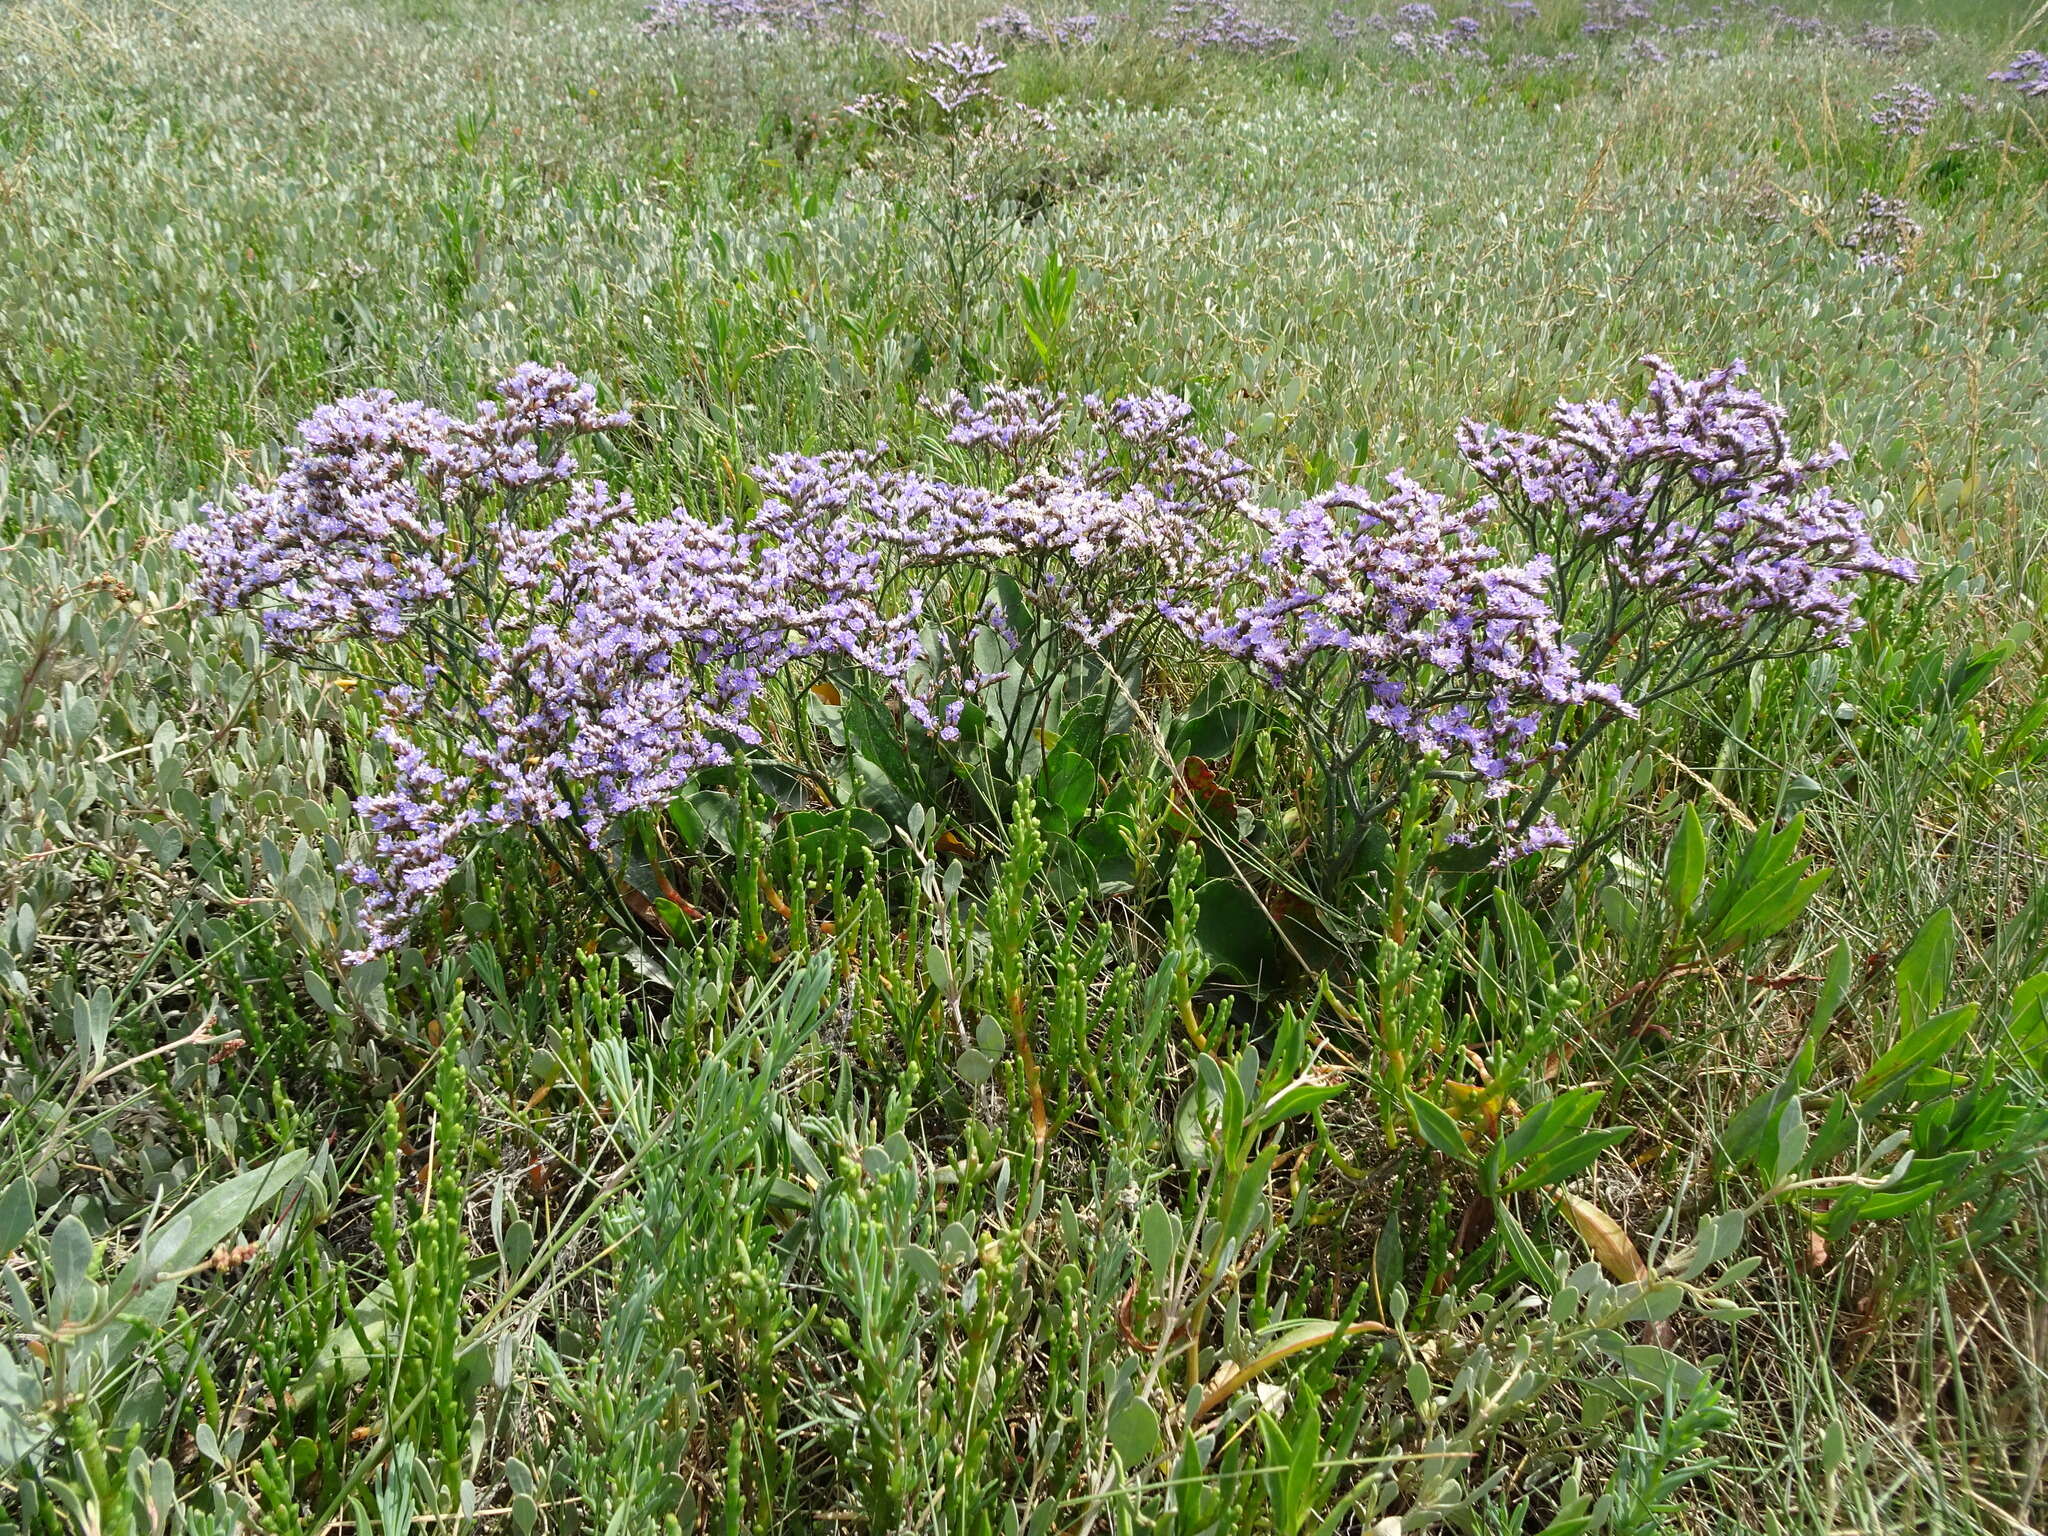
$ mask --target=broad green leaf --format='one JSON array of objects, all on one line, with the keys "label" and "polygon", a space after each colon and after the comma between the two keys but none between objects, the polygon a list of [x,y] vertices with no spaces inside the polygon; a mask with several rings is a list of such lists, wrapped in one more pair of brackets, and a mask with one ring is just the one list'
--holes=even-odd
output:
[{"label": "broad green leaf", "polygon": [[1909,1033],[1916,1030],[1942,1006],[1950,986],[1956,945],[1955,926],[1952,910],[1943,906],[1927,919],[1898,960],[1895,971],[1901,1031]]},{"label": "broad green leaf", "polygon": [[1796,1095],[1787,1100],[1776,1120],[1772,1135],[1767,1138],[1765,1163],[1762,1170],[1766,1178],[1774,1184],[1798,1173],[1803,1165],[1808,1146],[1808,1130],[1805,1118],[1803,1101]]},{"label": "broad green leaf", "polygon": [[1258,1111],[1250,1128],[1251,1134],[1258,1135],[1288,1120],[1310,1112],[1318,1106],[1344,1092],[1345,1084],[1341,1081],[1329,1081],[1314,1075],[1304,1075],[1291,1082],[1274,1094]]},{"label": "broad green leaf", "polygon": [[[1894,1098],[1918,1072],[1939,1062],[1967,1033],[1979,1012],[1977,1004],[1965,1004],[1933,1017],[1900,1039],[1873,1064],[1850,1090],[1851,1099],[1867,1108],[1876,1108]],[[1901,986],[1902,1002],[1906,990]]]},{"label": "broad green leaf", "polygon": [[[2023,980],[2015,990],[2011,1002],[2007,1039],[2008,1048],[2037,1071],[2048,1071],[2048,971]],[[0,1223],[0,1239],[4,1239],[4,1223]],[[4,1240],[0,1240],[0,1252],[5,1250]]]},{"label": "broad green leaf", "polygon": [[36,1206],[33,1181],[24,1174],[0,1191],[0,1261],[11,1256],[21,1244],[34,1225]]},{"label": "broad green leaf", "polygon": [[1108,1426],[1109,1440],[1126,1469],[1134,1469],[1147,1462],[1160,1444],[1161,1422],[1158,1412],[1143,1399],[1133,1397],[1112,1414]]},{"label": "broad green leaf", "polygon": [[1567,1141],[1544,1149],[1532,1157],[1507,1182],[1506,1189],[1511,1192],[1527,1191],[1562,1183],[1576,1176],[1594,1163],[1601,1153],[1634,1134],[1634,1127],[1622,1126],[1577,1134]]},{"label": "broad green leaf", "polygon": [[1434,1149],[1466,1166],[1474,1164],[1474,1158],[1455,1122],[1442,1108],[1410,1089],[1407,1096],[1412,1121],[1420,1138]]},{"label": "broad green leaf", "polygon": [[1681,918],[1689,914],[1698,898],[1705,878],[1707,854],[1705,836],[1696,808],[1688,802],[1665,855],[1664,894],[1673,911]]}]

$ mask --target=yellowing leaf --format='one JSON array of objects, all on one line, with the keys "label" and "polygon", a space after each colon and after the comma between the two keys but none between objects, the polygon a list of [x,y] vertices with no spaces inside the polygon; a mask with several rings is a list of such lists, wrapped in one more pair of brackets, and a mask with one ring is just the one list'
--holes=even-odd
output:
[{"label": "yellowing leaf", "polygon": [[1586,1244],[1592,1255],[1612,1279],[1623,1284],[1647,1278],[1647,1271],[1631,1239],[1616,1221],[1594,1204],[1566,1193],[1560,1193],[1555,1197],[1561,1213]]}]

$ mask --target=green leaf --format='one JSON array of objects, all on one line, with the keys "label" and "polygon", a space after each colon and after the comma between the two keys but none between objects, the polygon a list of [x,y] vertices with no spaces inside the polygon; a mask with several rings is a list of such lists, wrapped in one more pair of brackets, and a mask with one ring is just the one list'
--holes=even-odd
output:
[{"label": "green leaf", "polygon": [[0,1261],[11,1256],[21,1244],[35,1224],[36,1206],[33,1181],[25,1175],[15,1180],[0,1192]]},{"label": "green leaf", "polygon": [[[2023,980],[2012,995],[2006,1039],[2009,1050],[2038,1071],[2048,1069],[2048,971]],[[0,1238],[4,1238],[4,1223],[0,1223]],[[5,1252],[5,1242],[0,1240],[0,1254]]]},{"label": "green leaf", "polygon": [[[295,1188],[313,1159],[310,1150],[297,1149],[230,1178],[202,1194],[148,1235],[123,1271],[118,1289],[138,1297],[126,1310],[146,1326],[159,1326],[170,1313],[178,1285],[159,1278],[194,1268],[228,1238],[243,1228],[258,1212]],[[116,1362],[141,1342],[143,1329],[138,1327],[109,1342],[109,1364]]]},{"label": "green leaf", "polygon": [[94,1246],[83,1222],[74,1214],[67,1214],[59,1223],[52,1234],[49,1245],[51,1276],[49,1307],[52,1323],[71,1321],[70,1304],[88,1277]]},{"label": "green leaf", "polygon": [[1510,1166],[1561,1143],[1585,1128],[1604,1096],[1604,1089],[1581,1088],[1567,1091],[1540,1102],[1528,1113],[1502,1143],[1503,1161]]},{"label": "green leaf", "polygon": [[1809,1136],[1802,1100],[1795,1095],[1786,1102],[1775,1123],[1775,1134],[1767,1144],[1767,1160],[1762,1170],[1768,1180],[1774,1183],[1794,1176],[1801,1170],[1808,1147]]},{"label": "green leaf", "polygon": [[1496,1226],[1517,1268],[1521,1270],[1525,1279],[1545,1295],[1554,1294],[1557,1289],[1557,1270],[1537,1245],[1505,1200],[1495,1199]]},{"label": "green leaf", "polygon": [[1706,1375],[1701,1368],[1656,1345],[1624,1343],[1615,1335],[1615,1341],[1605,1345],[1607,1351],[1633,1380],[1657,1393],[1670,1392],[1681,1398],[1696,1392]]},{"label": "green leaf", "polygon": [[1561,1144],[1547,1148],[1529,1160],[1505,1185],[1507,1192],[1523,1192],[1566,1182],[1592,1165],[1602,1152],[1635,1134],[1632,1126],[1620,1126],[1599,1131],[1582,1133]]},{"label": "green leaf", "polygon": [[866,759],[875,771],[875,776],[909,801],[924,800],[922,780],[903,745],[902,729],[884,706],[863,689],[848,682],[841,687],[841,717],[848,749]]},{"label": "green leaf", "polygon": [[1817,993],[1806,1045],[1807,1071],[1811,1070],[1811,1053],[1813,1045],[1846,1000],[1853,983],[1854,969],[1853,956],[1847,943],[1838,943],[1831,953],[1821,988]]},{"label": "green leaf", "polygon": [[1160,1444],[1161,1422],[1158,1412],[1144,1399],[1133,1397],[1111,1415],[1108,1426],[1109,1439],[1125,1468],[1136,1468],[1148,1460]]},{"label": "green leaf", "polygon": [[1453,1118],[1440,1107],[1412,1090],[1407,1090],[1408,1106],[1415,1129],[1422,1140],[1439,1152],[1465,1166],[1473,1166],[1475,1160]]},{"label": "green leaf", "polygon": [[1198,909],[1196,936],[1202,948],[1216,966],[1251,984],[1273,979],[1282,955],[1281,937],[1261,902],[1237,880],[1220,878],[1208,881],[1195,892]]},{"label": "green leaf", "polygon": [[[1896,1097],[1917,1073],[1936,1064],[1968,1032],[1978,1013],[1977,1004],[1966,1004],[1938,1015],[1903,1037],[1873,1064],[1850,1089],[1850,1099],[1866,1108],[1876,1108]],[[1901,987],[1902,1002],[1906,989]]]},{"label": "green leaf", "polygon": [[1706,868],[1706,845],[1704,831],[1695,807],[1688,802],[1668,848],[1665,861],[1664,894],[1673,911],[1682,918],[1690,912],[1702,889]]},{"label": "green leaf", "polygon": [[1179,1101],[1173,1120],[1175,1150],[1183,1166],[1190,1169],[1207,1167],[1212,1158],[1214,1142],[1220,1130],[1224,1105],[1224,1095],[1220,1082],[1213,1087],[1199,1076]]},{"label": "green leaf", "polygon": [[1172,1275],[1179,1251],[1183,1228],[1182,1220],[1155,1199],[1140,1212],[1139,1227],[1140,1248],[1148,1265],[1163,1286]]},{"label": "green leaf", "polygon": [[1929,916],[1897,962],[1895,973],[1901,1029],[1907,1033],[1915,1030],[1943,1005],[1951,980],[1956,946],[1955,925],[1952,910],[1944,906]]},{"label": "green leaf", "polygon": [[1303,1076],[1292,1081],[1270,1097],[1258,1110],[1250,1127],[1251,1134],[1258,1135],[1290,1119],[1307,1113],[1345,1091],[1344,1083],[1320,1081],[1313,1077]]},{"label": "green leaf", "polygon": [[1501,957],[1503,966],[1518,967],[1526,979],[1554,985],[1556,978],[1552,948],[1537,919],[1502,885],[1495,890],[1496,911],[1506,951]]}]

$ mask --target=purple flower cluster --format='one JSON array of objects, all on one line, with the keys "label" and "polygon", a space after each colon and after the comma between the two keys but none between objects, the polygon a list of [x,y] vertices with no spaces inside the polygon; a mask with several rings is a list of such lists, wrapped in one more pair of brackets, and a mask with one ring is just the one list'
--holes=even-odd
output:
[{"label": "purple flower cluster", "polygon": [[1922,24],[1897,27],[1869,23],[1847,38],[1849,44],[1881,58],[1897,58],[1924,53],[1939,41],[1939,32]]},{"label": "purple flower cluster", "polygon": [[993,99],[996,94],[986,82],[1008,67],[1002,59],[979,44],[940,42],[910,52],[910,57],[924,68],[913,81],[943,114],[950,117],[976,101]]},{"label": "purple flower cluster", "polygon": [[915,114],[919,100],[928,101],[946,130],[959,133],[970,124],[985,128],[989,111],[1008,106],[1035,128],[1048,131],[1055,126],[1053,119],[1041,110],[1013,103],[989,83],[1008,66],[1006,61],[978,42],[963,43],[942,41],[922,47],[904,47],[915,67],[908,78],[914,95],[907,97],[885,93],[863,95],[841,110],[888,129],[899,129]]},{"label": "purple flower cluster", "polygon": [[1939,99],[1931,92],[1915,84],[1903,82],[1874,98],[1870,120],[1886,138],[1895,142],[1924,135],[1939,109]]},{"label": "purple flower cluster", "polygon": [[749,32],[771,35],[787,32],[813,32],[856,22],[868,11],[863,0],[652,0],[639,29],[648,34],[687,29],[732,32]]},{"label": "purple flower cluster", "polygon": [[[977,404],[958,394],[930,408],[947,424],[946,442],[968,451],[970,464],[1000,464],[1005,482],[994,486],[882,465],[884,451],[779,456],[755,472],[767,499],[753,522],[793,547],[821,540],[828,546],[888,552],[903,570],[962,567],[1012,573],[1033,610],[1087,647],[1099,647],[1141,621],[1184,613],[1187,592],[1215,579],[1225,555],[1219,536],[1244,517],[1250,468],[1230,452],[1185,430],[1192,408],[1164,392],[1104,402],[1091,395],[1076,417],[1064,397],[1029,388],[994,388]],[[1078,441],[1082,421],[1093,423],[1099,441],[1085,448]]]},{"label": "purple flower cluster", "polygon": [[1905,200],[1888,198],[1874,192],[1865,193],[1859,205],[1863,218],[1844,238],[1844,247],[1856,253],[1856,264],[1859,269],[1874,269],[1896,273],[1904,270],[1906,255],[1923,234],[1921,226],[1909,217]]},{"label": "purple flower cluster", "polygon": [[406,633],[422,610],[449,598],[472,556],[450,533],[445,505],[462,497],[524,490],[569,479],[575,463],[554,446],[563,438],[624,425],[625,415],[597,411],[594,391],[566,372],[527,363],[499,385],[497,395],[465,422],[381,390],[320,406],[300,427],[300,443],[288,451],[286,469],[268,492],[244,486],[233,509],[211,504],[200,508],[204,521],[182,531],[172,542],[200,565],[200,595],[219,610],[241,608],[265,598],[262,620],[267,641],[285,650],[343,639],[392,641]]},{"label": "purple flower cluster", "polygon": [[1488,505],[1453,508],[1446,498],[1397,473],[1385,499],[1344,484],[1285,513],[1255,512],[1266,539],[1245,574],[1252,600],[1210,609],[1191,623],[1201,643],[1246,665],[1318,718],[1337,761],[1365,741],[1467,766],[1492,799],[1513,790],[1513,776],[1541,752],[1539,733],[1550,711],[1595,700],[1626,708],[1613,689],[1583,679],[1548,599],[1549,557],[1512,563],[1488,542],[1482,524]]},{"label": "purple flower cluster", "polygon": [[612,820],[666,803],[701,773],[759,744],[763,694],[837,668],[881,686],[915,725],[950,740],[983,677],[961,664],[978,630],[1020,644],[1009,614],[989,600],[998,576],[1067,648],[1130,650],[1165,632],[1246,669],[1281,694],[1324,771],[1333,812],[1355,834],[1415,772],[1468,786],[1471,829],[1509,858],[1563,841],[1543,802],[1574,753],[1610,722],[1739,662],[1842,642],[1857,625],[1852,590],[1864,578],[1915,579],[1912,565],[1877,552],[1856,509],[1822,483],[1843,450],[1794,455],[1782,410],[1741,384],[1740,365],[1688,380],[1655,359],[1645,401],[1560,404],[1545,435],[1464,425],[1460,452],[1493,493],[1461,507],[1398,474],[1384,498],[1345,484],[1284,511],[1259,507],[1233,440],[1197,436],[1189,402],[1160,390],[1108,400],[1002,386],[929,404],[960,477],[899,464],[889,449],[775,457],[753,471],[764,500],[745,521],[641,515],[629,494],[578,474],[568,441],[624,422],[571,374],[526,364],[466,420],[380,392],[340,401],[309,416],[278,481],[179,536],[214,607],[257,610],[271,642],[300,655],[343,642],[384,703],[393,785],[359,800],[371,855],[353,867],[369,955],[397,946],[475,838],[522,827],[546,843],[565,825],[601,857]]},{"label": "purple flower cluster", "polygon": [[[1620,648],[1630,624],[1667,618],[1686,627],[1691,639],[1659,654],[1639,632],[1633,639],[1645,667],[1667,671],[1689,647],[1712,648],[1720,636],[1761,635],[1774,642],[1788,626],[1804,632],[1803,644],[1842,645],[1858,626],[1852,588],[1863,577],[1915,580],[1912,562],[1879,554],[1865,529],[1862,512],[1824,486],[1821,476],[1848,456],[1838,444],[1803,458],[1791,452],[1783,409],[1743,384],[1741,363],[1689,380],[1652,356],[1646,401],[1632,408],[1616,401],[1559,404],[1549,434],[1511,432],[1467,422],[1461,432],[1461,454],[1538,547],[1557,550],[1565,602],[1597,590],[1600,603],[1639,617],[1603,625],[1607,635],[1592,652],[1599,664]],[[1622,677],[1624,692],[1640,701],[1647,672]]]},{"label": "purple flower cluster", "polygon": [[[578,481],[564,439],[624,424],[624,414],[598,412],[591,389],[563,371],[524,366],[468,422],[379,392],[320,409],[301,426],[301,443],[272,491],[245,491],[238,508],[215,507],[177,542],[200,566],[200,590],[217,609],[259,608],[267,637],[291,651],[347,640],[375,647],[362,671],[382,684],[394,786],[357,804],[373,836],[372,857],[354,867],[369,955],[391,948],[455,869],[458,846],[476,828],[571,824],[595,848],[615,816],[666,801],[696,773],[757,738],[749,717],[762,691],[795,664],[828,659],[858,667],[896,690],[910,716],[944,728],[910,684],[921,656],[918,594],[886,595],[881,551],[804,537],[767,519],[759,529],[707,522],[681,510],[642,522],[631,498],[599,481]],[[546,512],[534,492],[565,487],[560,508]]]},{"label": "purple flower cluster", "polygon": [[1603,36],[1652,24],[1655,19],[1649,5],[1640,0],[1588,0],[1586,16],[1581,29],[1586,36]]},{"label": "purple flower cluster", "polygon": [[1156,30],[1156,35],[1177,47],[1191,52],[1222,51],[1253,54],[1285,51],[1299,46],[1300,38],[1285,29],[1247,13],[1232,0],[1175,0],[1168,12],[1177,21]]},{"label": "purple flower cluster", "polygon": [[1041,26],[1031,13],[1015,5],[1009,5],[978,23],[979,34],[998,43],[1029,45],[1083,46],[1097,41],[1103,28],[1103,18],[1097,13],[1081,13],[1058,18]]},{"label": "purple flower cluster", "polygon": [[2019,94],[2030,98],[2048,96],[2048,53],[2028,49],[2018,54],[2002,69],[1988,74],[1987,80],[2012,85]]},{"label": "purple flower cluster", "polygon": [[1830,43],[1858,48],[1876,57],[1897,58],[1923,53],[1941,39],[1936,29],[1922,25],[1891,26],[1867,23],[1853,32],[1847,32],[1826,18],[1790,13],[1780,6],[1773,6],[1764,13],[1774,32],[1816,43]]}]

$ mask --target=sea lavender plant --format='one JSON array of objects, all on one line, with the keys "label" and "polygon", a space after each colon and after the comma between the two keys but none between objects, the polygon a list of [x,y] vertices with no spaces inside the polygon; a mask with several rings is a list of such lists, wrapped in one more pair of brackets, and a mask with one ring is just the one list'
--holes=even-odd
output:
[{"label": "sea lavender plant", "polygon": [[1189,430],[1192,408],[1163,391],[1106,402],[1092,395],[1074,412],[1063,395],[999,386],[986,389],[978,403],[958,393],[929,406],[969,474],[957,478],[885,463],[888,451],[776,458],[754,472],[766,495],[754,525],[793,545],[818,537],[884,553],[893,570],[947,594],[956,622],[949,648],[993,660],[996,671],[958,672],[961,694],[1000,682],[1004,706],[954,758],[956,770],[994,813],[1001,814],[1002,785],[1031,770],[1054,694],[1082,663],[1093,663],[1097,676],[1122,675],[1152,658],[1157,644],[1233,566],[1248,504],[1249,469],[1224,442],[1212,445]]},{"label": "sea lavender plant", "polygon": [[1155,35],[1189,52],[1222,51],[1245,53],[1267,53],[1287,51],[1300,45],[1298,36],[1278,26],[1247,13],[1232,0],[1175,0],[1168,12],[1177,21],[1158,29]]},{"label": "sea lavender plant", "polygon": [[[1628,708],[1610,688],[1586,682],[1548,599],[1549,558],[1511,561],[1487,540],[1485,503],[1460,508],[1398,473],[1384,499],[1344,484],[1287,512],[1253,513],[1266,538],[1243,575],[1251,597],[1188,616],[1186,626],[1203,645],[1249,667],[1283,698],[1322,774],[1326,870],[1341,877],[1373,825],[1398,802],[1419,758],[1425,777],[1477,786],[1475,815],[1500,824],[1498,808],[1523,787],[1519,777],[1550,750],[1544,729],[1560,712],[1589,702]],[[1533,819],[1511,828],[1506,853],[1530,851],[1557,839],[1554,823]]]},{"label": "sea lavender plant", "polygon": [[1460,433],[1461,455],[1493,492],[1493,511],[1519,528],[1529,547],[1551,557],[1556,609],[1573,631],[1587,635],[1578,660],[1582,675],[1608,689],[1609,713],[1558,746],[1542,782],[1518,812],[1517,827],[1536,826],[1549,790],[1590,741],[1628,706],[1643,708],[1762,660],[1840,646],[1860,627],[1853,600],[1857,584],[1872,578],[1915,581],[1913,562],[1877,551],[1861,510],[1826,486],[1825,473],[1848,458],[1840,444],[1802,456],[1791,447],[1785,410],[1744,384],[1741,363],[1688,379],[1654,356],[1644,358],[1651,377],[1644,402],[1631,408],[1615,400],[1559,404],[1547,435],[1515,432],[1467,421]]},{"label": "sea lavender plant", "polygon": [[884,182],[917,183],[927,190],[914,201],[940,268],[954,351],[970,376],[984,370],[970,356],[978,330],[974,310],[1014,226],[1011,217],[1017,199],[1046,183],[1063,161],[1056,120],[1046,111],[1005,97],[991,83],[1008,64],[980,43],[943,42],[906,50],[912,62],[908,94],[867,94],[842,110],[879,130],[880,141],[867,166]]},{"label": "sea lavender plant", "polygon": [[1873,269],[1896,273],[1904,270],[1906,257],[1923,233],[1920,225],[1909,217],[1905,200],[1889,198],[1870,191],[1862,197],[1859,206],[1863,219],[1844,237],[1844,247],[1855,252],[1857,268],[1865,270]]},{"label": "sea lavender plant", "polygon": [[1588,0],[1587,11],[1581,29],[1583,34],[1589,36],[1604,36],[1648,25],[1655,20],[1654,14],[1646,0]]},{"label": "sea lavender plant", "polygon": [[991,15],[982,18],[977,24],[978,35],[998,43],[1042,44],[1047,40],[1047,35],[1037,24],[1030,13],[1014,5],[1008,5]]},{"label": "sea lavender plant", "polygon": [[[1271,686],[1321,769],[1328,874],[1341,879],[1371,827],[1419,778],[1448,788],[1461,837],[1503,861],[1568,841],[1547,804],[1588,743],[1636,710],[1754,661],[1843,643],[1857,626],[1853,590],[1867,578],[1915,579],[1912,564],[1877,552],[1856,509],[1824,484],[1840,447],[1801,457],[1790,448],[1783,411],[1740,383],[1740,365],[1689,380],[1653,358],[1646,401],[1560,404],[1545,435],[1465,425],[1460,450],[1492,494],[1460,506],[1398,474],[1382,498],[1345,484],[1284,511],[1258,507],[1232,440],[1200,437],[1189,402],[1161,390],[1104,401],[1001,386],[931,405],[964,475],[898,463],[889,449],[778,457],[755,469],[763,503],[745,523],[640,514],[629,494],[578,474],[568,442],[624,422],[569,373],[526,364],[466,419],[375,392],[315,411],[274,487],[242,493],[178,537],[215,608],[256,610],[272,646],[372,684],[392,786],[358,800],[371,847],[353,867],[367,957],[399,945],[478,840],[520,830],[570,869],[579,861],[602,900],[615,893],[613,822],[665,804],[706,771],[763,746],[758,709],[772,689],[796,698],[828,674],[866,692],[942,744],[965,730],[971,696],[1000,680],[1009,698],[992,760],[1009,779],[1027,771],[1053,682],[1085,655],[1122,677],[1174,634]],[[987,640],[1000,667],[970,672],[962,658]]]},{"label": "sea lavender plant", "polygon": [[1097,41],[1103,25],[1102,17],[1095,13],[1080,13],[1054,19],[1043,26],[1028,12],[1012,4],[978,22],[979,35],[1000,44],[1079,46]]},{"label": "sea lavender plant", "polygon": [[885,593],[878,551],[820,540],[783,542],[683,512],[641,522],[630,496],[576,477],[568,439],[622,425],[625,415],[598,411],[592,389],[563,371],[525,364],[467,421],[378,391],[316,410],[271,490],[244,489],[233,506],[213,505],[176,542],[199,565],[201,594],[218,610],[256,609],[269,643],[314,665],[341,669],[371,684],[388,714],[379,734],[392,756],[392,789],[357,801],[372,836],[371,854],[348,871],[364,891],[358,919],[369,941],[356,962],[394,947],[455,870],[463,845],[487,831],[526,828],[574,869],[554,834],[570,829],[596,860],[614,818],[667,801],[694,775],[758,739],[750,717],[760,694],[792,667],[835,659],[882,680],[911,716],[942,732],[947,726],[908,685],[921,658],[918,593]]},{"label": "sea lavender plant", "polygon": [[2048,53],[2028,49],[2016,55],[2003,69],[1992,72],[1986,77],[1989,81],[2011,85],[2020,95],[2031,98],[2048,96]]},{"label": "sea lavender plant", "polygon": [[1903,82],[1874,98],[1870,120],[1885,138],[1895,143],[1924,135],[1939,109],[1939,102],[1933,93],[1915,84]]},{"label": "sea lavender plant", "polygon": [[1849,44],[1880,58],[1895,58],[1916,55],[1925,52],[1939,42],[1941,36],[1935,29],[1922,25],[1892,26],[1868,23],[1847,38]]}]

